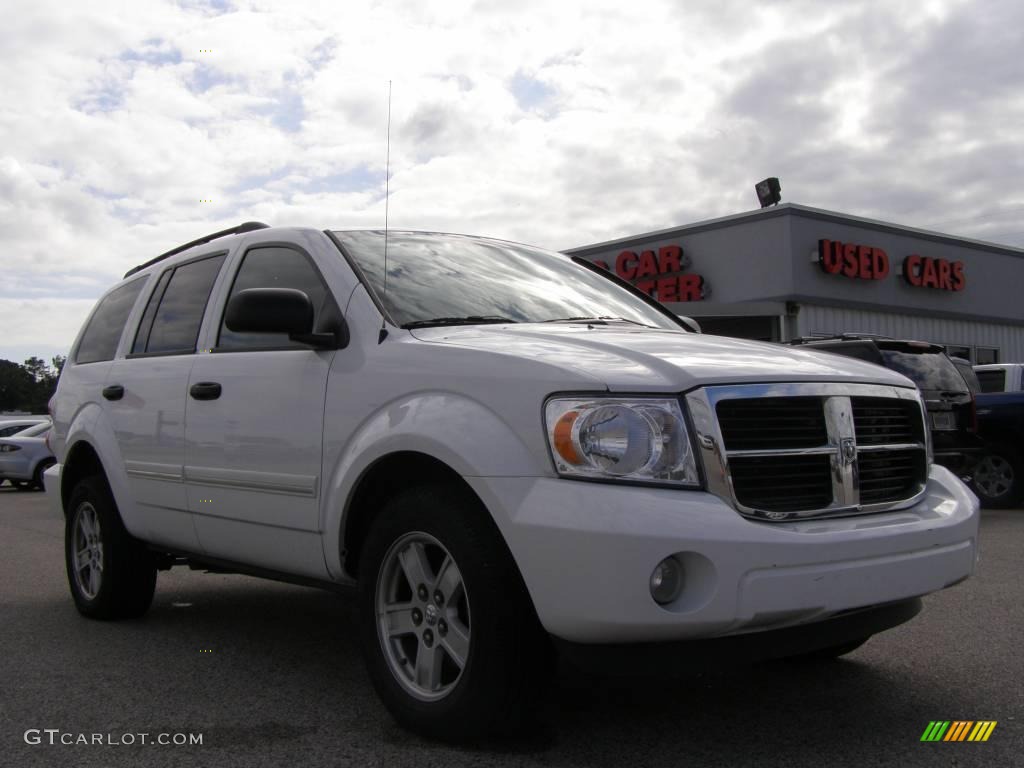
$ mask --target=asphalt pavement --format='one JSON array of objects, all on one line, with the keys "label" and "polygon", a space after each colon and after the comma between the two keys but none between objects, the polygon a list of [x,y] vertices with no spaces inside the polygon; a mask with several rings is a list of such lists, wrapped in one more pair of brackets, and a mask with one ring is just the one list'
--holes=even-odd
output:
[{"label": "asphalt pavement", "polygon": [[[1024,766],[1024,578],[1024,511],[985,511],[982,522],[982,560],[973,579],[926,599],[924,612],[908,624],[878,636],[842,661],[807,664],[779,662],[671,679],[598,679],[562,666],[541,708],[543,726],[519,739],[455,747],[420,740],[395,725],[374,694],[357,648],[353,597],[238,576],[176,569],[160,573],[154,605],[144,619],[106,624],[79,617],[68,594],[63,561],[63,523],[50,515],[43,495],[4,487],[0,496],[0,766],[415,766],[626,766],[787,766]],[[933,720],[997,721],[986,743],[920,742],[927,725]],[[160,745],[155,740],[189,739],[201,734],[202,744]]]}]

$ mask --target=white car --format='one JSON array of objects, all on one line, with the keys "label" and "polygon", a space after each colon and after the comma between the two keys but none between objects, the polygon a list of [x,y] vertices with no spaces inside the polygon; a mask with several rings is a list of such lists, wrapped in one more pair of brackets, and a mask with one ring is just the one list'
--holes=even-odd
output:
[{"label": "white car", "polygon": [[422,733],[448,738],[524,724],[536,706],[555,650],[587,661],[610,657],[701,664],[709,655],[737,662],[791,655],[837,656],[917,614],[924,596],[968,578],[977,561],[978,501],[952,473],[933,464],[921,397],[910,379],[861,361],[810,351],[692,333],[665,308],[597,268],[557,253],[492,239],[413,232],[346,232],[267,227],[250,223],[194,241],[134,269],[100,300],[75,343],[52,404],[57,467],[45,476],[54,505],[66,517],[66,555],[71,593],[81,614],[107,619],[142,615],[152,602],[157,569],[188,561],[317,586],[357,585],[362,647],[377,691],[398,721]]},{"label": "white car", "polygon": [[43,473],[57,462],[47,444],[46,438],[51,426],[48,420],[24,428],[9,436],[0,438],[0,481],[6,480],[20,490],[35,489],[43,490]]},{"label": "white car", "polygon": [[44,416],[42,417],[22,417],[0,418],[0,438],[8,437],[19,433],[28,428],[43,423],[49,423],[49,418]]},{"label": "white car", "polygon": [[999,364],[987,364],[974,366],[974,371],[980,383],[981,391],[985,393],[1012,392],[1019,392],[1024,391],[1024,363],[1001,363]]}]

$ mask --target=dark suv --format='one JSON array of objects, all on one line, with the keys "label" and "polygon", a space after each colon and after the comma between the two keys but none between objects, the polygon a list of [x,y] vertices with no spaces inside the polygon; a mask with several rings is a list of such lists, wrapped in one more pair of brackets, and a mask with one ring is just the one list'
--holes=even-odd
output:
[{"label": "dark suv", "polygon": [[903,374],[915,382],[923,395],[929,415],[935,462],[947,467],[961,477],[970,475],[984,445],[978,434],[974,394],[957,367],[941,345],[925,342],[859,334],[843,334],[832,337],[809,337],[793,340],[791,344],[839,354],[878,364]]}]

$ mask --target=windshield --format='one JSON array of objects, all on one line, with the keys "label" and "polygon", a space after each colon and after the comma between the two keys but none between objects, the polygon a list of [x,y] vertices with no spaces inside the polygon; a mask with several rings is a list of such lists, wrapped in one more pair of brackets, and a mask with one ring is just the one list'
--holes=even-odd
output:
[{"label": "windshield", "polygon": [[968,392],[968,386],[953,363],[946,355],[929,351],[915,352],[882,348],[880,351],[886,366],[912,379],[921,390],[960,392]]},{"label": "windshield", "polygon": [[562,254],[508,242],[454,235],[408,232],[388,232],[387,292],[384,286],[384,231],[333,232],[356,263],[395,321],[401,326],[438,320],[480,322],[509,321],[531,323],[576,318],[617,318],[663,329],[684,330],[665,315],[607,279],[575,263]]}]

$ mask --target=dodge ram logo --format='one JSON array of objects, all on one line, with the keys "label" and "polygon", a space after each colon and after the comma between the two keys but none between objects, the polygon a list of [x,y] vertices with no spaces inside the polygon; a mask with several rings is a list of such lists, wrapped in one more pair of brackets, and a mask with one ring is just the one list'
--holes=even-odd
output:
[{"label": "dodge ram logo", "polygon": [[853,464],[857,456],[855,438],[843,437],[838,448],[838,455],[840,466],[848,466]]}]

